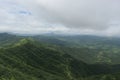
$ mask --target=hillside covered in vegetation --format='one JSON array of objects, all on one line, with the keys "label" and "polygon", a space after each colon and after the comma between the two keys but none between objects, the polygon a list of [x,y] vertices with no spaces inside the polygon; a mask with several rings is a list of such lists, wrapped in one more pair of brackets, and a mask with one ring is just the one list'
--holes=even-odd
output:
[{"label": "hillside covered in vegetation", "polygon": [[[18,36],[7,34],[1,34],[0,41],[1,46],[0,51],[0,80],[120,80],[119,74],[120,75],[119,55],[119,44],[107,44],[109,43],[103,44],[105,41],[105,39],[99,43],[97,42],[100,40],[93,42],[97,45],[90,45],[91,42],[87,43],[85,43],[89,41],[84,42],[84,44],[80,43],[76,45],[76,41],[66,40],[69,38],[65,37],[52,37],[50,38],[46,36]],[[109,47],[101,47],[97,44],[99,44],[107,46]],[[111,47],[111,51],[109,48]],[[95,37],[94,36],[93,41]],[[75,45],[70,45],[73,44]],[[110,45],[111,45],[113,46],[109,46]]]}]

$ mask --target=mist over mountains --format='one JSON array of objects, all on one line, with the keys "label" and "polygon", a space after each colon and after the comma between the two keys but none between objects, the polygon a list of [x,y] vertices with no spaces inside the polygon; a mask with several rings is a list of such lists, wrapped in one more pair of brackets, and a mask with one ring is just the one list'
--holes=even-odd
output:
[{"label": "mist over mountains", "polygon": [[52,32],[60,34],[77,34],[90,35],[109,36],[119,36],[120,26],[120,19],[119,12],[120,14],[119,5],[120,1],[118,0],[102,0],[98,1],[94,0],[86,1],[88,0],[65,0],[67,1],[61,0],[50,0],[52,1],[46,0],[19,0],[21,1],[16,0],[12,1],[8,0],[0,0],[0,24],[0,32],[6,32],[24,34],[42,34]]},{"label": "mist over mountains", "polygon": [[120,0],[0,0],[0,80],[120,80],[120,23]]}]

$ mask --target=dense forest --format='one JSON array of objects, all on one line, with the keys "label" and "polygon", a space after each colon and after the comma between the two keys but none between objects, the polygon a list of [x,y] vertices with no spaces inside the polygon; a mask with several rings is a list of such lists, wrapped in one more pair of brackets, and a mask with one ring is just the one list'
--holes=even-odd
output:
[{"label": "dense forest", "polygon": [[120,80],[120,42],[119,44],[120,38],[101,37],[85,35],[83,36],[71,36],[55,35],[51,35],[47,36],[47,35],[27,36],[22,36],[9,34],[5,33],[1,33],[0,36],[0,80]]}]

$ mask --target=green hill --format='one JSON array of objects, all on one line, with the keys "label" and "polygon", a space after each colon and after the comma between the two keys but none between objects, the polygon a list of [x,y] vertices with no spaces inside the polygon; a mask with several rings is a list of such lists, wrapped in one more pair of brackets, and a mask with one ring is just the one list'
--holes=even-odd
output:
[{"label": "green hill", "polygon": [[47,48],[39,45],[39,47],[36,42],[27,39],[23,39],[19,43],[13,44],[15,45],[8,47],[10,48],[1,48],[0,51],[0,79],[11,80],[68,80],[75,79],[87,76],[88,75],[90,71],[88,69],[87,64],[86,64],[83,62],[77,60],[70,56],[70,55],[62,53],[58,51]]},{"label": "green hill", "polygon": [[0,47],[5,46],[9,46],[7,45],[14,44],[16,42],[17,42],[24,37],[20,36],[12,35],[11,34],[5,33],[0,33]]},{"label": "green hill", "polygon": [[120,64],[119,66],[120,60],[119,55],[120,49],[119,51],[120,46],[116,43],[119,41],[119,38],[111,39],[107,38],[95,37],[83,37],[85,36],[80,37],[76,36],[77,37],[57,36],[51,37],[45,36],[39,37],[41,36],[17,36],[4,33],[0,35],[0,80],[120,80]]}]

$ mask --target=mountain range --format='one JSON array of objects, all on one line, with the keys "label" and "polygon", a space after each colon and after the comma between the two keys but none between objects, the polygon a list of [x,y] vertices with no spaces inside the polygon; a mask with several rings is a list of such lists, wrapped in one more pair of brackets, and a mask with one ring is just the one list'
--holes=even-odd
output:
[{"label": "mountain range", "polygon": [[119,41],[120,39],[118,38],[102,37],[85,35],[83,36],[67,36],[59,35],[49,36],[45,35],[29,36],[22,36],[4,33],[1,33],[0,36],[0,80],[120,80],[120,58],[119,54],[120,50],[119,51],[120,46]]}]

